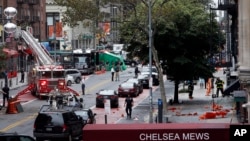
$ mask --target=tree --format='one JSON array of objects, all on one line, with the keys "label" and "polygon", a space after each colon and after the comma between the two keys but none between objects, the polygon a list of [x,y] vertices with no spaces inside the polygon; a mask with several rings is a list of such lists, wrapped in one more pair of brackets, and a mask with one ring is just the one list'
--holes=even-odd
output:
[{"label": "tree", "polygon": [[[179,103],[178,98],[178,86],[181,80],[193,80],[194,78],[201,77],[207,78],[212,76],[214,69],[208,62],[209,58],[211,52],[216,53],[218,50],[218,40],[221,33],[215,20],[211,24],[210,16],[206,5],[204,5],[204,1],[190,0],[172,0],[166,1],[160,0],[156,0],[152,2],[153,11],[152,9],[153,17],[152,15],[153,31],[153,40],[154,46],[152,49],[155,63],[158,69],[160,70],[159,59],[167,61],[167,72],[175,83],[174,103]],[[143,56],[141,54],[147,54],[148,50],[147,45],[147,38],[148,34],[147,27],[147,5],[143,0],[142,3],[137,5],[134,11],[130,12],[137,12],[133,14],[126,20],[131,22],[124,23],[121,29],[121,34],[124,41],[130,44],[127,49],[133,54],[137,54],[132,50],[140,50],[140,57],[148,57],[147,55]],[[165,95],[163,82],[160,80],[161,95],[162,99],[165,99]],[[222,45],[226,40],[220,40]],[[184,69],[186,73],[182,73]],[[212,25],[213,30],[210,29]]]}]

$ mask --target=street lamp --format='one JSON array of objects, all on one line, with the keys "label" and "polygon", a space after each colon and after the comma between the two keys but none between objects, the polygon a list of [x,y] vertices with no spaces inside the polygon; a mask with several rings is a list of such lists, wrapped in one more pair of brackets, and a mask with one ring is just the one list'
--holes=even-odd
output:
[{"label": "street lamp", "polygon": [[4,26],[4,31],[7,33],[14,33],[16,31],[17,27],[15,24],[10,22],[13,17],[15,17],[16,13],[17,15],[17,10],[13,7],[7,7],[4,11],[4,15],[6,16],[8,21]]},{"label": "street lamp", "polygon": [[152,22],[151,13],[152,15],[151,6],[151,0],[148,0],[148,14],[149,24],[148,22],[149,26],[148,24],[149,44],[149,66],[150,70],[149,79],[149,86],[150,84],[149,88],[150,102],[150,109],[149,122],[152,123],[153,123],[153,103],[152,88],[152,30],[151,26]]},{"label": "street lamp", "polygon": [[[16,31],[17,27],[14,23],[11,23],[11,19],[16,16],[17,12],[17,10],[13,7],[6,7],[8,8],[4,9],[4,15],[6,16],[7,20],[7,22],[4,26],[4,31],[9,34],[12,33],[14,33]],[[5,79],[5,84],[8,85],[8,78],[6,74]],[[10,78],[10,87],[12,84],[12,82]]]}]

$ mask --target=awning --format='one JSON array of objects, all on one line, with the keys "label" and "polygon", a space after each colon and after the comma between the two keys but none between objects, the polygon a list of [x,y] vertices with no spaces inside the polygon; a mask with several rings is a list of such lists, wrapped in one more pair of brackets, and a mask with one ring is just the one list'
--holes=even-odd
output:
[{"label": "awning", "polygon": [[224,91],[224,95],[231,95],[229,94],[235,90],[238,90],[240,87],[239,79],[238,79],[233,82],[228,86],[227,87]]},{"label": "awning", "polygon": [[9,56],[17,56],[19,54],[18,51],[12,49],[4,48],[3,47],[3,52],[4,52]]}]

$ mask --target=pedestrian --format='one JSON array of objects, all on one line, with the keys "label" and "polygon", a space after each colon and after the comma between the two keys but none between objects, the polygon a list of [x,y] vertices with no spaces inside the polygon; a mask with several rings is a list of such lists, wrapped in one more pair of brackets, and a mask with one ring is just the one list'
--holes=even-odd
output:
[{"label": "pedestrian", "polygon": [[113,65],[111,68],[111,80],[114,81],[114,77],[115,71]]},{"label": "pedestrian", "polygon": [[7,84],[5,84],[5,85],[2,89],[1,93],[3,94],[3,102],[2,107],[5,107],[5,101],[7,101],[8,103],[9,97],[9,90],[10,90]]},{"label": "pedestrian", "polygon": [[22,67],[21,72],[21,78],[20,83],[24,83],[24,74],[25,76],[24,71]]},{"label": "pedestrian", "polygon": [[134,71],[135,75],[135,78],[139,77],[138,76],[139,70],[137,65],[135,68],[135,73]]},{"label": "pedestrian", "polygon": [[204,86],[205,80],[203,78],[199,78],[199,82],[201,90]]},{"label": "pedestrian", "polygon": [[190,81],[188,86],[189,98],[189,99],[193,99],[193,98],[192,94],[193,95],[194,86],[192,81]]},{"label": "pedestrian", "polygon": [[118,63],[115,68],[115,81],[119,81],[119,78],[120,66]]},{"label": "pedestrian", "polygon": [[217,88],[216,93],[216,97],[220,96],[219,95],[219,90],[224,98],[223,86],[224,84],[224,81],[219,78],[217,78],[215,83]]},{"label": "pedestrian", "polygon": [[82,93],[82,95],[85,95],[85,77],[83,77],[81,81]]},{"label": "pedestrian", "polygon": [[133,98],[129,96],[131,95],[128,94],[127,99],[126,97],[124,105],[126,108],[127,119],[131,119],[132,112],[133,102]]}]

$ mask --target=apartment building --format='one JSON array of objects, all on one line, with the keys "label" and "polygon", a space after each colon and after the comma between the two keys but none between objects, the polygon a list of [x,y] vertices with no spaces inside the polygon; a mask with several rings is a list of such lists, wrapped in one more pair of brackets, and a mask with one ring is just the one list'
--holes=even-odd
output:
[{"label": "apartment building", "polygon": [[[5,67],[0,71],[8,71],[8,78],[13,78],[17,77],[17,72],[23,68],[27,71],[31,61],[33,57],[31,52],[22,38],[19,37],[21,30],[29,31],[38,41],[46,41],[46,31],[45,24],[46,26],[45,9],[45,0],[0,0],[0,16],[1,20],[0,25],[0,37],[1,39],[0,44],[3,50],[7,57],[5,61]],[[16,32],[10,33],[6,33],[4,30],[4,25],[9,22],[10,22],[16,25]],[[13,18],[9,18],[4,14],[4,10],[9,7],[12,7],[16,9],[17,13]]]}]

